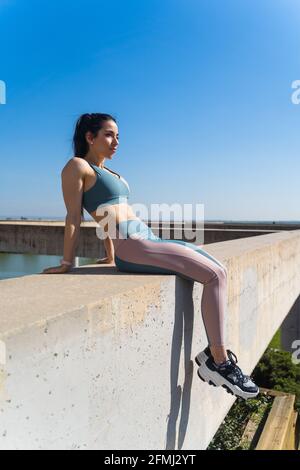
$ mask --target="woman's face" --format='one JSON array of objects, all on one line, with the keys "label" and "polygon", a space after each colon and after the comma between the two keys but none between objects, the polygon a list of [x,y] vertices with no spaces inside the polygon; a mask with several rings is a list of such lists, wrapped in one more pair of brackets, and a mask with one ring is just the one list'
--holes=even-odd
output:
[{"label": "woman's face", "polygon": [[87,139],[90,145],[90,150],[96,153],[100,156],[111,158],[116,151],[119,144],[119,139],[118,128],[115,122],[111,120],[107,121],[104,121],[102,127],[98,132],[97,136],[95,138],[89,131],[87,134]]}]

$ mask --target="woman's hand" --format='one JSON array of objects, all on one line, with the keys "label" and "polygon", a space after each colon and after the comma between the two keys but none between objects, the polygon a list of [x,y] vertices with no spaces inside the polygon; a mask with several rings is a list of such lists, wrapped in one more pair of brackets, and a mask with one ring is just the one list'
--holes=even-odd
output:
[{"label": "woman's hand", "polygon": [[71,268],[72,267],[64,264],[59,266],[47,268],[43,270],[40,274],[60,274],[67,273]]},{"label": "woman's hand", "polygon": [[114,259],[110,257],[103,257],[105,258],[98,259],[96,260],[96,264],[110,264],[114,263]]}]

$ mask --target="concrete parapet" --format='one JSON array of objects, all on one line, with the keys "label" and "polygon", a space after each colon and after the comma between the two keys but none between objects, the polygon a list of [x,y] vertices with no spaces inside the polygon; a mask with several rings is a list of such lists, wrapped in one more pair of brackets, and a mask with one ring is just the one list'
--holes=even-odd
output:
[{"label": "concrete parapet", "polygon": [[[200,309],[202,286],[172,275],[129,274],[118,272],[115,267],[93,265],[76,268],[64,275],[34,275],[0,281],[1,308],[0,331],[0,449],[205,449],[235,400],[221,388],[214,388],[200,381],[197,376],[194,357],[207,343]],[[226,330],[227,346],[237,354],[241,368],[250,374],[299,294],[300,278],[300,231],[287,231],[270,234],[207,245],[206,250],[226,265],[228,272]]]},{"label": "concrete parapet", "polygon": [[[24,253],[54,255],[60,256],[63,252],[65,221],[55,221],[11,220],[3,221],[0,221],[0,252],[13,253]],[[153,221],[148,223],[156,235],[166,239],[179,239],[194,243],[198,245],[207,244],[276,232],[280,230],[289,229],[288,225],[284,226],[280,225],[279,226],[252,224],[225,224],[205,223],[203,228],[203,224],[191,225],[193,224],[186,224],[183,231],[179,228],[183,225],[178,222],[168,223],[164,222],[158,223]],[[96,231],[98,224],[94,221],[86,221],[81,223],[79,242],[76,252],[76,256],[81,257],[96,258],[105,256],[104,246],[102,241],[97,236]]]}]

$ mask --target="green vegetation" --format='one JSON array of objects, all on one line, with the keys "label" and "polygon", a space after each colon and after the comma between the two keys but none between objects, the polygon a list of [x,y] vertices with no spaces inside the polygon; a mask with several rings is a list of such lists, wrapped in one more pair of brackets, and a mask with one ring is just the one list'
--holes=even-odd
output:
[{"label": "green vegetation", "polygon": [[[273,400],[271,396],[261,394],[255,399],[245,401],[238,398],[227,415],[210,444],[208,450],[216,449],[223,450],[234,450],[251,449],[255,447],[256,443],[256,436],[249,440],[243,434],[246,428],[260,428],[265,422]],[[291,353],[281,350],[280,333],[280,329],[275,335],[264,354],[251,375],[256,383],[261,387],[293,394],[296,396],[295,404],[295,408],[300,414],[300,364],[293,364]]]},{"label": "green vegetation", "polygon": [[281,330],[279,329],[274,336],[270,343],[268,347],[273,349],[277,349],[281,350]]},{"label": "green vegetation", "polygon": [[269,347],[266,351],[254,370],[252,375],[255,382],[262,387],[282,391],[296,395],[295,408],[299,414],[300,412],[300,364],[293,364],[291,356],[291,353],[281,350],[273,349]]},{"label": "green vegetation", "polygon": [[255,432],[251,439],[245,437],[242,439],[244,431],[250,420],[255,428],[255,430],[258,429],[260,424],[265,422],[267,416],[272,404],[273,397],[266,395],[259,395],[257,398],[246,401],[240,398],[236,400],[230,411],[227,415],[207,449],[210,450],[250,450],[255,447],[256,441],[255,436]]}]

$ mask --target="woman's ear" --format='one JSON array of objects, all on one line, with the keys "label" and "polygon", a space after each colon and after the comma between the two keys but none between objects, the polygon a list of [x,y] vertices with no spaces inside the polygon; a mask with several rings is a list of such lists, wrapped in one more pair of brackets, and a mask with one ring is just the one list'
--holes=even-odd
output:
[{"label": "woman's ear", "polygon": [[89,144],[93,144],[94,137],[92,133],[92,132],[89,131],[85,133],[85,136],[86,140]]}]

